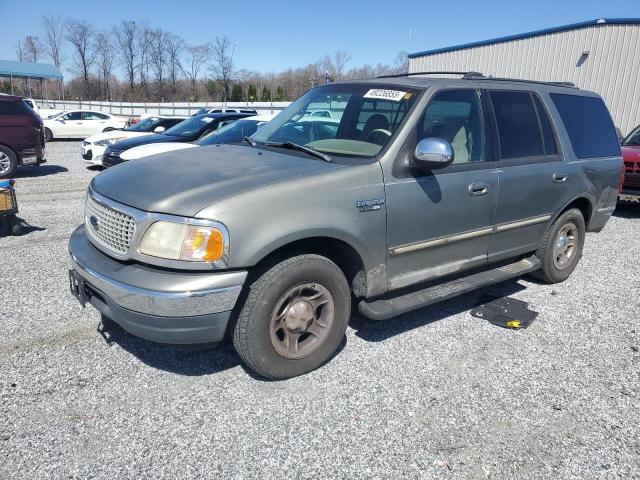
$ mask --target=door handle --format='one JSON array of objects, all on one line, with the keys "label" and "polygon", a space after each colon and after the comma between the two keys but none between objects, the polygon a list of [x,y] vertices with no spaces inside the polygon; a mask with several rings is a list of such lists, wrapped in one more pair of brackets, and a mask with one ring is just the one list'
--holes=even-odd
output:
[{"label": "door handle", "polygon": [[481,196],[485,195],[488,191],[489,189],[489,185],[485,182],[474,182],[468,186],[468,191],[471,196]]},{"label": "door handle", "polygon": [[557,172],[553,174],[553,181],[556,183],[564,183],[566,182],[568,178],[568,174],[565,172]]}]

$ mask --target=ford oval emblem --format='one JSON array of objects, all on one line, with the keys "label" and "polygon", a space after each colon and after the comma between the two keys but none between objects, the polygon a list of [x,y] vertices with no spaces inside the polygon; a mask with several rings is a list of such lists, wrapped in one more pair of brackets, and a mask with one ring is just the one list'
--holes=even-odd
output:
[{"label": "ford oval emblem", "polygon": [[91,217],[90,215],[89,221],[93,228],[97,230],[99,224],[98,219],[96,216],[92,215]]}]

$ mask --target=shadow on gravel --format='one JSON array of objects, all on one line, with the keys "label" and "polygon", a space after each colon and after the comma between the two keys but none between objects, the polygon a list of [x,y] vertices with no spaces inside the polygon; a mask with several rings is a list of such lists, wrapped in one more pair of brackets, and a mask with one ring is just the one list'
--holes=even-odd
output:
[{"label": "shadow on gravel", "polygon": [[617,205],[613,213],[613,216],[621,218],[640,218],[640,202],[620,201]]},{"label": "shadow on gravel", "polygon": [[92,171],[100,172],[106,169],[103,166],[99,165],[90,165],[86,167],[87,170]]},{"label": "shadow on gravel", "polygon": [[164,345],[145,340],[130,334],[114,322],[103,317],[103,322],[109,341],[117,344],[146,364],[154,368],[181,375],[193,376],[210,375],[235,367],[240,364],[239,358],[231,346],[227,344],[221,344],[218,348],[208,347],[191,348],[187,346],[176,346]]},{"label": "shadow on gravel", "polygon": [[61,173],[67,172],[69,170],[64,167],[56,165],[39,165],[41,166],[27,167],[23,167],[18,169],[17,174],[14,178],[32,178],[39,177]]},{"label": "shadow on gravel", "polygon": [[382,321],[375,321],[367,319],[358,313],[353,314],[350,325],[356,332],[356,336],[370,342],[378,342],[406,332],[472,309],[477,303],[479,299],[484,293],[498,298],[507,297],[527,288],[519,283],[517,278],[494,285],[438,303],[423,308],[397,317]]}]

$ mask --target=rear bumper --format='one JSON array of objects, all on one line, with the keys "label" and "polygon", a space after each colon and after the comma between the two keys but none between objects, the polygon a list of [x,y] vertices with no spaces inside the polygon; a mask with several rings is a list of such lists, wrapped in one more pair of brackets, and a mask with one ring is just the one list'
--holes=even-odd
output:
[{"label": "rear bumper", "polygon": [[229,320],[247,275],[246,271],[207,273],[162,270],[137,264],[129,264],[117,261],[97,250],[86,237],[83,227],[79,227],[72,235],[69,245],[71,268],[83,280],[89,303],[102,313],[134,335],[156,342],[176,344],[193,344],[219,342],[224,338]]}]

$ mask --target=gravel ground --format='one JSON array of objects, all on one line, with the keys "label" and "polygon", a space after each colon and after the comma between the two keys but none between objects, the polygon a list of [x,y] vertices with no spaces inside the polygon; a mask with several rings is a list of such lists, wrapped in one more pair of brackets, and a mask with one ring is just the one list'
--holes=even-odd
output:
[{"label": "gravel ground", "polygon": [[67,238],[81,219],[85,187],[96,172],[86,169],[79,159],[79,142],[54,142],[48,146],[48,165],[20,170],[18,195],[22,218],[42,229],[21,237],[0,238],[1,283],[0,300],[0,478],[182,478],[200,476],[211,478],[577,478],[640,478],[640,287],[637,248],[640,231],[640,204],[622,205],[602,233],[588,235],[584,256],[573,276],[565,283],[551,287],[524,280],[507,282],[484,291],[508,295],[530,302],[540,317],[525,331],[512,331],[499,328],[468,314],[480,294],[470,294],[380,324],[353,317],[342,352],[326,366],[306,376],[283,382],[264,382],[245,371],[230,346],[208,351],[180,350],[143,341],[115,327],[111,347],[95,330],[101,318],[93,308],[82,309],[67,291]]}]

